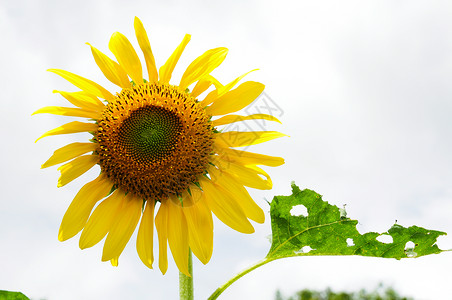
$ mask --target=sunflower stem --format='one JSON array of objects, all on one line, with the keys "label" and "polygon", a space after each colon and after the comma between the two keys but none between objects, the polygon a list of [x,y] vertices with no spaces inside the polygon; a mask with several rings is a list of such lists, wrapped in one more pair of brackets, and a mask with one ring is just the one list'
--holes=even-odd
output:
[{"label": "sunflower stem", "polygon": [[193,272],[192,253],[190,249],[189,251],[188,266],[188,271],[191,276],[188,276],[180,272],[179,273],[179,290],[180,300],[193,300],[194,298],[193,281]]}]

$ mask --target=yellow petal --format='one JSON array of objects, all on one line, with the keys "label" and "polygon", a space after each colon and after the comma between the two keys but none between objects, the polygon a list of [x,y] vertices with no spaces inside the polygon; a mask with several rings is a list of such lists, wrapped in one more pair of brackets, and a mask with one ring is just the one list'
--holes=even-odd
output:
[{"label": "yellow petal", "polygon": [[139,58],[132,45],[126,37],[122,34],[116,31],[112,36],[109,43],[109,48],[116,58],[122,68],[123,68],[136,84],[140,84],[143,83],[143,79],[142,68]]},{"label": "yellow petal", "polygon": [[202,177],[199,182],[203,190],[207,205],[211,210],[223,223],[237,231],[244,233],[253,233],[254,229],[240,206],[235,199],[229,196],[222,187],[216,185],[209,180]]},{"label": "yellow petal", "polygon": [[105,104],[100,101],[97,97],[93,96],[88,93],[82,91],[80,92],[67,92],[54,90],[53,92],[55,93],[59,93],[71,103],[76,106],[84,109],[89,110],[100,112],[102,112],[105,108]]},{"label": "yellow petal", "polygon": [[167,270],[168,266],[167,254],[168,236],[168,201],[164,201],[160,206],[157,214],[155,220],[155,226],[158,234],[159,248],[159,267],[162,273],[165,274]]},{"label": "yellow petal", "polygon": [[52,72],[62,77],[81,89],[82,90],[95,96],[107,100],[111,100],[115,97],[111,93],[104,88],[98,84],[90,80],[70,72],[58,69],[49,69],[48,71]]},{"label": "yellow petal", "polygon": [[[193,252],[203,264],[207,264],[211,257],[213,249],[213,222],[211,212],[205,203],[205,199],[203,197],[197,201],[192,201],[196,204],[187,207],[183,207],[183,212],[187,222],[189,241],[190,248]],[[202,195],[202,192],[198,190],[197,194]],[[190,197],[187,192],[185,197]],[[193,195],[196,195],[194,191]]]},{"label": "yellow petal", "polygon": [[262,83],[249,81],[241,84],[240,86],[233,90],[228,92],[222,96],[219,96],[207,109],[207,113],[211,115],[222,115],[231,113],[239,110],[247,106],[253,102],[263,91],[265,87]]},{"label": "yellow petal", "polygon": [[227,48],[220,47],[206,51],[205,53],[193,61],[188,67],[182,76],[179,87],[184,90],[189,86],[204,76],[209,74],[223,62],[228,52]]},{"label": "yellow petal", "polygon": [[174,69],[183,51],[190,40],[191,36],[187,33],[184,37],[184,38],[180,44],[171,55],[163,66],[159,69],[159,75],[161,84],[162,83],[168,83],[170,80]]},{"label": "yellow petal", "polygon": [[205,91],[212,85],[214,81],[218,81],[215,78],[210,75],[206,75],[199,80],[193,89],[191,93],[191,95],[195,98],[196,98]]},{"label": "yellow petal", "polygon": [[[187,207],[191,206],[195,204],[194,199],[195,198],[191,197],[187,190],[179,197],[170,197],[169,199],[176,205],[183,207]],[[199,190],[199,188],[195,185],[191,185],[189,188],[190,190],[194,188]]]},{"label": "yellow petal", "polygon": [[94,47],[87,43],[91,48],[92,53],[96,63],[103,73],[105,77],[113,83],[123,88],[127,88],[132,86],[128,78],[127,74],[119,64],[112,60],[106,55]]},{"label": "yellow petal", "polygon": [[215,142],[221,147],[239,147],[253,145],[258,144],[275,139],[280,137],[287,136],[287,135],[274,131],[254,131],[246,132],[232,131],[226,132],[218,133],[216,137]]},{"label": "yellow petal", "polygon": [[218,91],[218,96],[220,97],[227,93],[228,92],[242,79],[247,75],[252,72],[256,71],[259,69],[254,69],[252,70],[247,72],[241,75],[226,85],[222,87],[217,87]]},{"label": "yellow petal", "polygon": [[65,185],[73,180],[77,178],[86,172],[99,162],[99,157],[96,155],[85,155],[76,158],[68,163],[64,164],[57,169],[62,173],[58,180],[58,184],[57,187],[61,187]]},{"label": "yellow petal", "polygon": [[122,200],[120,211],[116,216],[116,219],[108,234],[104,245],[102,257],[102,261],[107,261],[119,257],[128,242],[136,227],[141,216],[142,200],[138,197],[134,196],[129,192]]},{"label": "yellow petal", "polygon": [[210,104],[216,100],[218,98],[222,96],[228,92],[244,77],[251,72],[258,70],[256,69],[255,69],[243,74],[232,81],[228,84],[224,86],[215,79],[214,83],[216,88],[216,91],[212,91],[200,104],[204,107]]},{"label": "yellow petal", "polygon": [[110,196],[104,200],[96,207],[85,226],[80,237],[79,244],[80,248],[83,249],[91,247],[95,245],[103,239],[110,230],[116,219],[117,214],[120,213],[121,204],[125,194],[122,190],[116,189]]},{"label": "yellow petal", "polygon": [[153,251],[153,241],[154,219],[154,210],[155,204],[154,200],[147,200],[145,208],[139,228],[136,244],[137,251],[140,258],[143,263],[148,267],[152,269],[152,265],[154,260]]},{"label": "yellow petal", "polygon": [[274,167],[280,166],[280,165],[284,164],[284,159],[280,157],[277,157],[260,154],[244,151],[226,148],[216,147],[215,151],[218,153],[220,158],[227,161],[238,163],[244,165],[264,165]]},{"label": "yellow petal", "polygon": [[181,206],[174,204],[170,199],[167,206],[168,208],[168,243],[173,256],[175,262],[180,272],[188,276],[191,276],[188,269],[188,260],[189,252],[188,237],[187,224]]},{"label": "yellow petal", "polygon": [[261,208],[258,206],[250,196],[247,190],[230,175],[224,172],[221,172],[217,169],[211,166],[208,171],[211,176],[213,182],[218,185],[222,187],[232,197],[237,200],[237,202],[241,207],[245,213],[246,217],[258,223],[264,223],[265,219],[265,215]]},{"label": "yellow petal", "polygon": [[[201,102],[201,106],[205,107],[210,104],[214,101],[219,97],[219,93],[224,90],[224,86],[216,79],[213,77],[209,75],[208,75],[206,80],[212,81],[210,82],[213,83],[215,87],[215,90],[211,91]],[[196,89],[197,84],[194,89]],[[206,90],[208,88],[207,86]]]},{"label": "yellow petal", "polygon": [[96,143],[85,143],[75,142],[77,143],[72,143],[65,146],[56,150],[53,154],[40,168],[45,168],[67,161],[86,153],[97,149],[99,145]]},{"label": "yellow petal", "polygon": [[[245,166],[229,162],[226,162],[218,160],[214,160],[214,165],[224,172],[225,172],[233,176],[235,180],[248,187],[264,190],[272,189],[272,182],[270,176],[264,171],[260,168],[256,166]],[[261,176],[265,177],[264,180]]]},{"label": "yellow petal", "polygon": [[77,234],[84,226],[95,204],[110,193],[113,184],[107,177],[101,174],[94,180],[84,185],[75,196],[64,216],[59,230],[58,239],[61,241],[67,240]]},{"label": "yellow petal", "polygon": [[271,121],[275,121],[279,123],[281,123],[278,119],[270,115],[266,114],[255,114],[246,116],[234,115],[228,115],[220,118],[211,122],[213,126],[218,126],[242,121],[260,119]]},{"label": "yellow petal", "polygon": [[213,90],[201,101],[200,105],[203,107],[205,107],[215,101],[218,97],[218,90]]},{"label": "yellow petal", "polygon": [[119,262],[119,257],[116,257],[112,259],[111,258],[110,262],[112,266],[117,267]]},{"label": "yellow petal", "polygon": [[151,48],[149,40],[147,34],[141,21],[135,16],[134,22],[134,26],[137,39],[140,47],[144,55],[146,63],[149,78],[149,82],[153,83],[158,81],[158,75],[154,57]]},{"label": "yellow petal", "polygon": [[96,124],[90,123],[86,123],[75,121],[74,121],[51,130],[45,133],[34,142],[36,142],[41,139],[45,137],[53,135],[66,134],[82,132],[92,132],[97,131],[98,125]]},{"label": "yellow petal", "polygon": [[45,113],[53,114],[57,115],[70,116],[86,118],[98,119],[101,115],[99,111],[94,111],[81,108],[72,108],[64,107],[52,106],[48,106],[39,109],[32,114],[32,115],[36,114]]}]

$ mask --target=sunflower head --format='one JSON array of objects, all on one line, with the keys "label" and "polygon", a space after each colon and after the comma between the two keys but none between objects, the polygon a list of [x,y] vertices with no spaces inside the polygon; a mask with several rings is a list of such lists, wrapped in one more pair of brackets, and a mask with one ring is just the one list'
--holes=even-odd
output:
[{"label": "sunflower head", "polygon": [[98,154],[101,170],[118,186],[145,199],[153,199],[163,201],[171,196],[180,195],[201,175],[205,174],[213,149],[213,129],[205,110],[194,97],[177,87],[166,84],[152,83],[144,84],[124,89],[107,105],[98,124],[96,139],[99,144]]},{"label": "sunflower head", "polygon": [[154,260],[153,243],[154,225],[158,233],[159,249],[159,267],[164,274],[167,269],[167,248],[168,244],[180,271],[188,275],[188,258],[189,248],[205,264],[211,259],[213,245],[213,228],[212,213],[228,226],[242,233],[251,233],[255,230],[249,220],[264,223],[264,212],[251,198],[246,188],[271,189],[271,177],[257,165],[278,166],[285,162],[282,158],[253,153],[233,148],[261,143],[284,135],[274,131],[218,131],[217,126],[256,119],[279,121],[273,116],[262,114],[244,116],[232,114],[253,102],[265,88],[261,83],[249,81],[236,86],[245,74],[224,85],[209,74],[222,63],[227,53],[227,48],[217,48],[206,51],[188,66],[178,85],[170,85],[171,75],[191,36],[186,35],[180,44],[158,71],[146,32],[140,20],[136,17],[134,25],[138,43],[144,57],[148,78],[144,79],[141,61],[128,39],[120,33],[113,34],[108,46],[115,57],[116,61],[90,45],[94,60],[107,79],[119,86],[115,95],[93,81],[67,71],[54,69],[50,70],[66,79],[81,90],[77,92],[58,92],[71,103],[73,107],[45,107],[34,113],[48,113],[85,118],[84,122],[74,121],[46,132],[41,138],[46,136],[90,131],[93,136],[89,141],[72,143],[59,149],[43,164],[43,168],[63,163],[58,169],[62,172],[57,185],[62,187],[98,164],[100,171],[99,176],[82,187],[73,200],[62,220],[58,237],[61,241],[71,238],[81,231],[80,244],[81,249],[93,246],[105,238],[102,260],[117,265],[119,257],[138,224],[137,251],[143,263],[151,269]]}]

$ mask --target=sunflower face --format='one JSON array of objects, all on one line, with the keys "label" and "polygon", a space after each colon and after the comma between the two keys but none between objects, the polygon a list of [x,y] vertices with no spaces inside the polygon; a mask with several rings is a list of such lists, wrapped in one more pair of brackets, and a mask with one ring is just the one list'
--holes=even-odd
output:
[{"label": "sunflower face", "polygon": [[195,99],[184,91],[180,91],[177,87],[166,84],[154,84],[146,83],[138,86],[122,90],[106,107],[100,120],[96,136],[99,147],[98,153],[101,170],[119,187],[144,199],[153,199],[163,201],[171,196],[181,195],[197,177],[205,173],[213,150],[213,131],[206,112]]},{"label": "sunflower face", "polygon": [[158,234],[159,267],[163,274],[167,269],[167,250],[168,246],[180,271],[188,276],[188,258],[189,248],[205,265],[211,258],[213,247],[213,226],[212,213],[225,224],[241,233],[251,233],[255,231],[249,220],[263,224],[265,217],[263,211],[250,197],[247,188],[270,189],[272,185],[270,177],[259,165],[275,167],[285,163],[282,158],[239,150],[234,148],[262,143],[285,135],[274,131],[241,132],[237,131],[219,131],[216,126],[256,119],[280,122],[271,115],[259,114],[244,116],[231,114],[253,103],[265,87],[261,83],[248,81],[236,86],[245,74],[223,85],[210,74],[226,58],[227,48],[210,49],[194,60],[187,68],[178,85],[170,85],[171,75],[191,36],[186,36],[158,71],[147,34],[140,20],[136,17],[134,25],[138,43],[144,57],[148,78],[144,79],[141,61],[128,39],[120,33],[113,33],[109,45],[116,61],[90,45],[95,62],[106,77],[120,88],[113,94],[95,82],[64,70],[48,70],[63,77],[81,90],[77,92],[56,91],[71,103],[73,107],[44,107],[35,112],[79,117],[86,120],[70,122],[47,132],[39,138],[53,135],[86,132],[94,136],[89,141],[72,143],[59,149],[43,164],[42,168],[62,164],[58,169],[61,173],[57,187],[64,186],[96,165],[101,169],[99,176],[82,187],[73,200],[63,218],[58,235],[60,241],[67,240],[80,232],[80,249],[88,248],[105,239],[101,260],[117,265],[119,257],[138,225],[136,248],[142,262],[151,269],[154,259],[153,237],[155,228]]}]

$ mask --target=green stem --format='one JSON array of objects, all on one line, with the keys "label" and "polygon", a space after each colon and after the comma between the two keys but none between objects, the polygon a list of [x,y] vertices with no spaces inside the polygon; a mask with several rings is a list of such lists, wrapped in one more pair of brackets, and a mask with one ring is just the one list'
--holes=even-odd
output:
[{"label": "green stem", "polygon": [[219,295],[223,293],[229,286],[237,280],[259,267],[277,259],[279,258],[265,258],[267,259],[262,260],[236,275],[223,285],[216,290],[208,299],[209,300],[213,300],[217,299]]},{"label": "green stem", "polygon": [[193,271],[192,254],[191,250],[189,250],[188,271],[191,276],[188,276],[180,272],[179,273],[179,290],[180,300],[192,300],[194,299],[193,278]]}]

